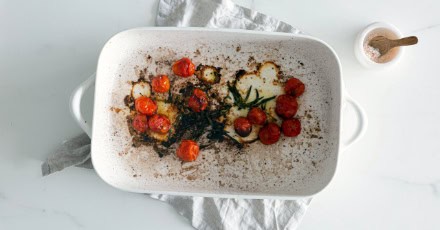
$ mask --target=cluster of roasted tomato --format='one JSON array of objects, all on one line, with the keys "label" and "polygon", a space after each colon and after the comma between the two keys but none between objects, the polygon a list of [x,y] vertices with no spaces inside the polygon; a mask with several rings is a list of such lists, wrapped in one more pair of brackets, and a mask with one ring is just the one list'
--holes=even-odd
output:
[{"label": "cluster of roasted tomato", "polygon": [[282,131],[285,136],[292,137],[298,136],[301,131],[301,124],[298,118],[294,118],[298,109],[297,97],[301,96],[305,90],[305,86],[298,78],[290,78],[285,85],[285,94],[277,97],[275,111],[280,118],[284,119],[281,125],[281,129],[275,122],[267,122],[267,116],[264,110],[258,107],[254,107],[250,109],[246,117],[240,117],[234,120],[234,128],[237,134],[243,137],[248,136],[252,130],[252,125],[263,125],[258,134],[259,138],[262,143],[268,145],[276,143],[279,139]]},{"label": "cluster of roasted tomato", "polygon": [[[141,133],[149,131],[161,134],[166,134],[171,129],[171,123],[168,117],[161,114],[157,114],[157,103],[152,99],[142,95],[135,100],[135,107],[137,114],[132,121],[132,125],[134,129]],[[194,140],[182,140],[177,151],[177,156],[184,161],[194,161],[197,157],[199,153],[199,146]],[[195,112],[200,112],[206,109],[208,105],[208,99],[206,93],[199,89],[194,89],[192,96],[188,99],[188,106]],[[193,75],[195,71],[195,67],[189,58],[183,58],[173,63],[172,70],[175,75],[182,77],[189,77]],[[157,93],[167,93],[170,89],[170,81],[167,75],[159,75],[154,77],[151,82],[152,90]]]},{"label": "cluster of roasted tomato", "polygon": [[[156,102],[152,99],[145,96],[140,96],[135,101],[135,108],[138,113],[133,120],[133,128],[138,131],[142,133],[150,130],[157,133],[164,134],[169,131],[171,127],[171,123],[168,117],[160,114],[156,114],[157,110],[157,106]],[[165,75],[160,75],[152,78],[152,87],[153,91],[159,93],[163,93],[168,91],[170,87],[170,83],[169,78]]]},{"label": "cluster of roasted tomato", "polygon": [[[240,117],[234,120],[234,128],[237,134],[243,137],[247,136],[251,133],[253,125],[257,125],[262,126],[258,134],[260,141],[264,144],[268,145],[276,143],[279,139],[282,131],[285,136],[292,137],[298,136],[301,131],[301,123],[295,116],[298,109],[297,97],[301,96],[305,90],[305,86],[298,78],[290,78],[286,83],[284,88],[285,94],[281,95],[276,98],[276,104],[275,111],[277,115],[283,119],[281,129],[275,122],[268,122],[267,116],[265,111],[257,106],[250,109],[246,117]],[[137,114],[132,121],[132,125],[134,129],[141,133],[150,132],[165,134],[171,129],[171,123],[169,118],[165,115],[157,114],[157,103],[152,99],[142,95],[135,100],[135,107]],[[177,150],[176,154],[182,161],[195,161],[199,154],[199,145],[193,140],[182,140]],[[206,110],[208,103],[208,98],[206,94],[203,90],[196,88],[188,99],[187,106],[194,112],[198,113]],[[172,70],[175,75],[186,78],[194,75],[196,68],[189,58],[183,58],[173,63]],[[170,81],[167,75],[158,75],[152,79],[151,84],[153,91],[157,93],[167,93],[170,89]],[[214,77],[203,79],[202,80],[216,81]],[[213,76],[209,74],[205,76]]]}]

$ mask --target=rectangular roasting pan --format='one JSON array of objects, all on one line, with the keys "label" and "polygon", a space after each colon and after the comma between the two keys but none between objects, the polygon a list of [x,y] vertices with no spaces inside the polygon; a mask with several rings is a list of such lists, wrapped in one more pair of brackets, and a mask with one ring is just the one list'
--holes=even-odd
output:
[{"label": "rectangular roasting pan", "polygon": [[[95,169],[101,178],[109,184],[120,189],[133,192],[218,197],[292,199],[311,196],[321,191],[329,184],[336,170],[339,152],[359,138],[366,129],[366,118],[361,107],[344,92],[340,62],[334,50],[324,42],[311,36],[282,33],[200,28],[162,28],[154,27],[132,29],[119,33],[110,39],[103,48],[99,58],[96,76],[93,117],[93,127],[82,118],[80,104],[84,91],[94,83],[95,75],[88,79],[75,90],[72,96],[71,106],[73,115],[80,125],[92,138],[92,159]],[[128,109],[124,103],[124,97],[130,93],[131,87],[130,81],[138,81],[140,71],[145,71],[145,75],[171,74],[170,62],[187,56],[192,59],[196,66],[200,63],[222,67],[232,73],[238,69],[254,70],[256,62],[272,61],[279,65],[284,76],[296,76],[306,84],[306,92],[297,100],[300,105],[297,115],[302,121],[302,132],[297,138],[282,138],[275,144],[267,146],[257,141],[241,151],[231,151],[221,146],[215,150],[202,150],[197,161],[183,163],[173,154],[160,158],[152,148],[147,146],[133,147],[132,139],[129,133],[127,121]],[[341,141],[341,111],[343,103],[352,106],[357,113],[359,123],[357,130],[348,141]]]}]

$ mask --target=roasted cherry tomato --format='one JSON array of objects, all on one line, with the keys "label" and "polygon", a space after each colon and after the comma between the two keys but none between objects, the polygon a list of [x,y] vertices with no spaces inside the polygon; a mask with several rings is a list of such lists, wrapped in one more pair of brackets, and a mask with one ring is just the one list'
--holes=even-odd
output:
[{"label": "roasted cherry tomato", "polygon": [[132,124],[133,128],[139,132],[143,133],[144,132],[148,129],[148,120],[146,115],[141,114],[137,114],[134,118],[132,122]]},{"label": "roasted cherry tomato", "polygon": [[182,77],[188,77],[193,75],[195,71],[195,66],[191,61],[190,59],[185,57],[177,61],[172,65],[172,69],[174,73],[175,74]]},{"label": "roasted cherry tomato", "polygon": [[135,100],[135,107],[138,112],[149,116],[153,115],[157,110],[157,107],[156,102],[149,98],[144,96],[141,96]]},{"label": "roasted cherry tomato", "polygon": [[188,106],[195,112],[200,112],[206,109],[208,105],[208,98],[206,94],[206,93],[199,89],[194,89],[193,94],[189,99],[188,102]]},{"label": "roasted cherry tomato", "polygon": [[176,153],[179,158],[183,161],[187,161],[188,162],[196,160],[199,154],[199,147],[197,143],[195,141],[191,140],[182,140],[178,148]]},{"label": "roasted cherry tomato", "polygon": [[268,124],[260,129],[259,134],[259,138],[262,143],[266,145],[270,145],[276,143],[279,139],[281,134],[280,129],[277,124],[273,123],[268,123]]},{"label": "roasted cherry tomato", "polygon": [[250,121],[246,118],[244,117],[240,117],[234,120],[234,128],[237,134],[242,137],[248,137],[252,130],[252,125]]},{"label": "roasted cherry tomato", "polygon": [[295,78],[291,78],[286,82],[285,86],[285,90],[286,94],[296,97],[297,97],[301,96],[304,92],[305,88],[305,85],[299,79]]},{"label": "roasted cherry tomato", "polygon": [[153,78],[152,81],[152,88],[154,92],[160,93],[164,93],[169,91],[170,87],[170,81],[167,75],[160,75],[158,76]]},{"label": "roasted cherry tomato", "polygon": [[280,95],[276,100],[276,106],[275,111],[278,115],[284,119],[288,119],[294,117],[297,112],[298,108],[298,104],[295,97],[288,95]]},{"label": "roasted cherry tomato", "polygon": [[251,124],[260,125],[264,125],[264,124],[266,121],[267,117],[265,112],[261,108],[255,107],[248,112],[248,113],[247,117]]},{"label": "roasted cherry tomato", "polygon": [[149,118],[148,125],[151,130],[152,131],[158,133],[164,134],[168,132],[171,127],[171,123],[167,116],[159,114],[156,114]]},{"label": "roasted cherry tomato", "polygon": [[290,137],[294,137],[299,135],[301,131],[301,124],[299,120],[294,118],[295,119],[291,119],[285,120],[282,122],[281,128],[284,135]]}]

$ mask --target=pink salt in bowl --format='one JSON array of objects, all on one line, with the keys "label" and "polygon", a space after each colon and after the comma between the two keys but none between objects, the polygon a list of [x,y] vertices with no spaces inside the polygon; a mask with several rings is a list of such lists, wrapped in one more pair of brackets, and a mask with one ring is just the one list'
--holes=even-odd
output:
[{"label": "pink salt in bowl", "polygon": [[378,50],[370,46],[369,43],[370,40],[377,36],[384,36],[390,39],[399,39],[403,37],[400,31],[393,25],[388,23],[382,22],[376,22],[369,25],[363,30],[359,33],[355,41],[354,51],[356,56],[358,60],[364,67],[374,69],[378,69],[392,66],[399,61],[403,54],[403,47],[396,47],[392,49],[386,54],[381,56]]}]

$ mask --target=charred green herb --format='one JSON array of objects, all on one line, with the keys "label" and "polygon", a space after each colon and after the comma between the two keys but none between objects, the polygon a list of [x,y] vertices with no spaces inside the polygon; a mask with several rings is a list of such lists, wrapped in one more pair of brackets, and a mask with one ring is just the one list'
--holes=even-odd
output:
[{"label": "charred green herb", "polygon": [[198,113],[185,109],[184,113],[181,114],[176,122],[176,132],[166,141],[161,143],[163,146],[168,147],[177,142],[179,142],[183,139],[189,139],[197,141],[206,133],[208,139],[213,141],[215,140],[220,141],[224,140],[226,133],[224,130],[224,124],[218,121],[220,117],[225,115],[228,110],[229,110],[230,106],[226,106],[215,110],[206,110]]},{"label": "charred green herb", "polygon": [[[179,142],[183,139],[199,140],[205,133],[207,133],[206,137],[211,141],[223,141],[225,137],[229,137],[224,129],[224,124],[218,121],[220,117],[225,116],[231,107],[231,105],[223,104],[215,109],[207,110],[200,112],[195,112],[188,108],[187,103],[187,98],[191,96],[196,87],[192,84],[188,84],[187,86],[179,91],[180,95],[175,95],[171,100],[173,104],[177,106],[180,114],[177,119],[175,125],[175,133],[166,141],[161,143],[164,147],[169,147],[175,143]],[[206,91],[208,88],[201,88]]]}]

